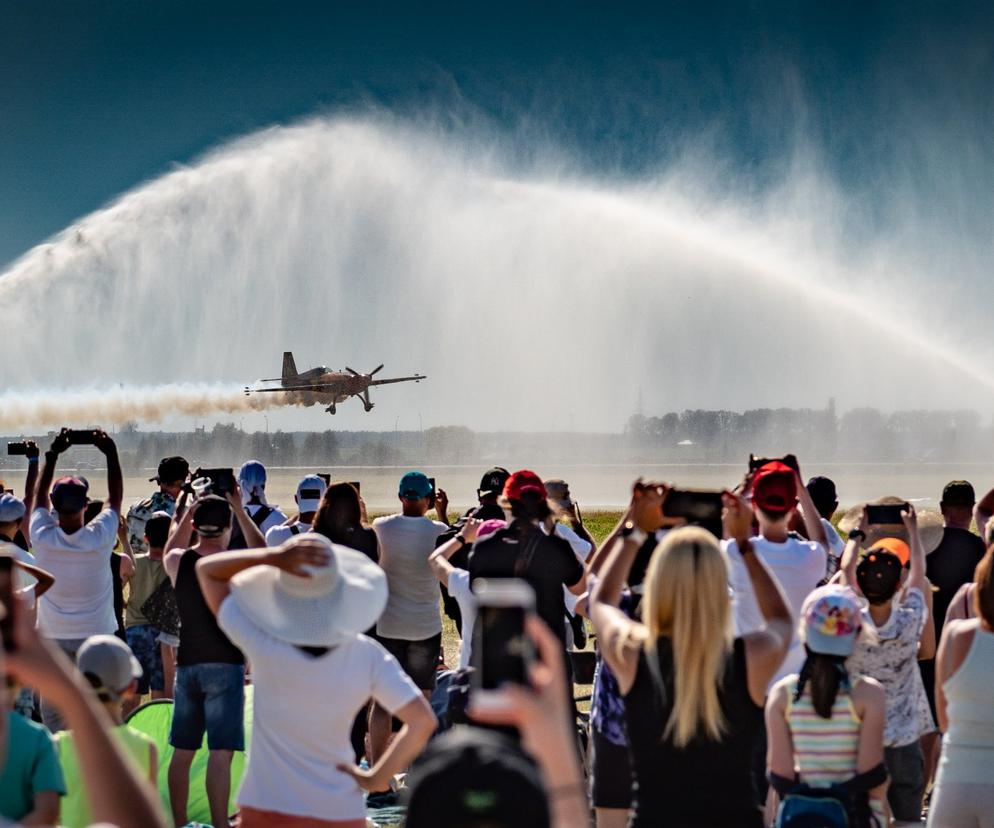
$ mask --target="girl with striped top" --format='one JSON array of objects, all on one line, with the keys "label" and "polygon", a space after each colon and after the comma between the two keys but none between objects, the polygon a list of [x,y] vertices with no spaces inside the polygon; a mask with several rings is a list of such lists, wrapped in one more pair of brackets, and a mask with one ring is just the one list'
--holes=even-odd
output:
[{"label": "girl with striped top", "polygon": [[768,734],[768,769],[773,787],[783,793],[799,785],[822,788],[849,783],[859,775],[864,781],[877,777],[883,782],[869,791],[869,808],[881,824],[886,824],[885,805],[886,775],[882,765],[885,712],[885,696],[882,686],[872,678],[861,678],[851,681],[845,665],[847,657],[852,653],[860,627],[860,608],[857,596],[847,587],[831,585],[814,590],[808,597],[801,610],[800,638],[804,641],[807,655],[800,674],[788,675],[772,688],[766,705],[766,723]]}]

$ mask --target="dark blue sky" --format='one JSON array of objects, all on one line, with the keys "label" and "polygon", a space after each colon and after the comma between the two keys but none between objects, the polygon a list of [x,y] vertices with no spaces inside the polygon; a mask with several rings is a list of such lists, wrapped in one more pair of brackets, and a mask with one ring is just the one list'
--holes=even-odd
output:
[{"label": "dark blue sky", "polygon": [[748,185],[760,188],[780,172],[800,146],[816,154],[842,186],[869,193],[897,178],[915,191],[917,210],[932,210],[961,227],[987,223],[994,173],[989,137],[994,129],[994,15],[988,3],[761,2],[613,4],[582,2],[541,4],[230,2],[8,2],[0,6],[0,263],[7,262],[115,195],[237,134],[341,107],[385,107],[416,118],[433,117],[506,135],[511,151],[527,156],[532,146],[563,146],[584,170],[631,176],[659,167],[688,148],[703,144]]}]

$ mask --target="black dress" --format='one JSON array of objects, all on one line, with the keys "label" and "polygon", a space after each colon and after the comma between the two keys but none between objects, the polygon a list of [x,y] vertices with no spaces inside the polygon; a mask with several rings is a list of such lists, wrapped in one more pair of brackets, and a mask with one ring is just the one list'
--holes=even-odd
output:
[{"label": "black dress", "polygon": [[735,640],[719,691],[719,698],[726,725],[724,736],[718,741],[699,736],[681,749],[662,736],[674,704],[672,643],[668,637],[657,639],[660,672],[665,690],[660,692],[650,670],[644,649],[640,654],[635,682],[625,697],[625,710],[633,779],[631,828],[662,826],[669,828],[762,828],[762,818],[751,776],[753,751],[763,720],[763,708],[753,702],[748,691],[744,641],[740,638]]}]

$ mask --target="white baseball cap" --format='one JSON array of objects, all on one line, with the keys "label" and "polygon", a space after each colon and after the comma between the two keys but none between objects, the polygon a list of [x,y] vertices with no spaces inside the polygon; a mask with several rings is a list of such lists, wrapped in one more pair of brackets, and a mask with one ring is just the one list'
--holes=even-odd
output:
[{"label": "white baseball cap", "polygon": [[297,489],[297,500],[300,513],[316,512],[327,489],[327,485],[324,479],[317,475],[308,475],[299,482]]}]

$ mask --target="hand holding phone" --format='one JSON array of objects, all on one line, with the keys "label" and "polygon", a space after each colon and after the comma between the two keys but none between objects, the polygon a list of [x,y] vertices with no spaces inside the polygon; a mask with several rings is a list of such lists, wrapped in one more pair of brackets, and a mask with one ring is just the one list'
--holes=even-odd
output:
[{"label": "hand holding phone", "polygon": [[472,696],[474,705],[487,706],[489,694],[506,684],[523,685],[528,683],[529,670],[533,657],[531,643],[525,634],[526,618],[535,611],[535,592],[527,582],[521,579],[477,579],[472,586],[478,610],[473,632],[471,662],[474,667]]},{"label": "hand holding phone", "polygon": [[699,526],[707,530],[720,540],[722,536],[722,523],[723,495],[721,491],[690,490],[670,489],[664,499],[662,509],[664,516],[685,520],[687,524]]},{"label": "hand holding phone", "polygon": [[872,525],[902,525],[905,523],[903,513],[911,511],[912,507],[906,502],[892,504],[867,504],[866,509],[867,522]]}]

